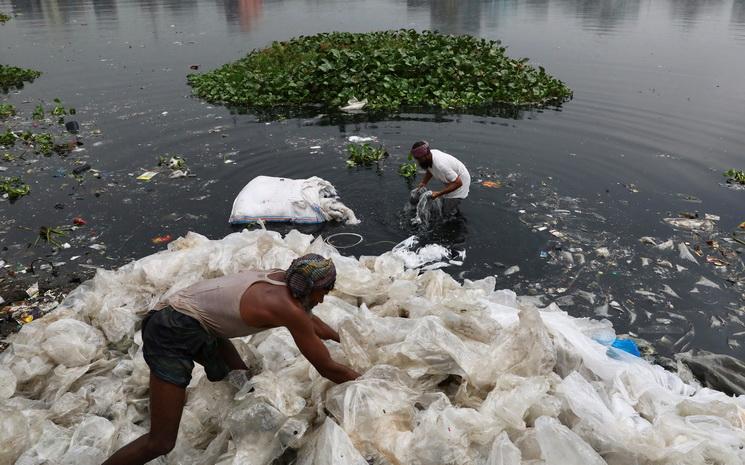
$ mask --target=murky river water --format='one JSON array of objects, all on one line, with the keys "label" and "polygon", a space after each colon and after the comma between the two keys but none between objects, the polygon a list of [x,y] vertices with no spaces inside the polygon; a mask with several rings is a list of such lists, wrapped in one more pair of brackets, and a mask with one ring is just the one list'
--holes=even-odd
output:
[{"label": "murky river water", "polygon": [[[714,267],[705,258],[720,253],[695,235],[673,229],[662,220],[684,211],[719,216],[714,228],[725,238],[745,219],[745,192],[723,187],[722,171],[745,166],[745,0],[478,1],[458,0],[420,1],[224,0],[0,1],[0,10],[17,15],[0,29],[0,62],[42,70],[45,75],[21,91],[3,98],[29,114],[38,101],[58,97],[78,110],[85,150],[32,162],[2,162],[7,175],[21,175],[32,185],[33,193],[13,204],[1,202],[3,259],[15,269],[51,252],[49,247],[28,247],[40,225],[70,225],[73,217],[83,216],[89,224],[66,239],[72,247],[48,258],[66,271],[89,265],[113,267],[163,248],[150,241],[161,234],[180,235],[192,230],[217,239],[234,230],[226,222],[234,196],[253,176],[322,177],[332,182],[363,221],[358,227],[326,226],[304,230],[325,235],[345,231],[363,234],[365,242],[344,252],[360,255],[381,253],[414,232],[402,212],[409,188],[396,171],[411,143],[422,138],[465,161],[475,180],[461,220],[436,229],[429,238],[467,252],[465,264],[447,270],[460,279],[498,275],[499,287],[515,288],[521,294],[544,294],[574,314],[608,316],[618,329],[644,337],[664,354],[695,348],[745,356],[742,289],[735,284],[743,275],[741,255],[727,258],[727,266]],[[332,118],[324,116],[266,122],[191,98],[185,78],[193,64],[206,71],[277,40],[328,30],[365,31],[400,28],[435,29],[448,33],[466,33],[504,41],[512,57],[526,56],[572,87],[575,98],[561,108],[491,116],[410,113],[383,117]],[[346,169],[344,146],[350,135],[375,136],[392,154],[379,171]],[[171,180],[163,173],[147,183],[134,178],[157,165],[158,157],[167,153],[183,155],[197,177]],[[80,159],[101,172],[100,180],[88,174],[82,184],[65,176]],[[677,247],[682,240],[692,249],[703,243],[697,264],[680,259]],[[675,241],[674,251],[659,250],[638,241],[643,236]],[[504,183],[499,189],[485,188],[477,182],[489,179]],[[503,277],[506,268],[518,264],[520,272]],[[90,244],[105,244],[103,251],[89,248]]]}]

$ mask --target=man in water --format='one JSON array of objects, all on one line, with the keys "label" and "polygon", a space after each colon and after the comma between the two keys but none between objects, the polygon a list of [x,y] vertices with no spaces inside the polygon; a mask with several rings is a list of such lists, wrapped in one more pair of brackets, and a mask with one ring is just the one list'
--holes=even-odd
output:
[{"label": "man in water", "polygon": [[435,149],[431,149],[428,143],[424,141],[419,141],[412,146],[411,153],[421,168],[426,169],[424,177],[418,188],[425,188],[433,177],[445,184],[444,190],[432,192],[432,199],[441,198],[443,203],[443,215],[447,217],[453,215],[457,212],[460,201],[468,196],[470,185],[470,174],[463,163],[451,155]]},{"label": "man in water", "polygon": [[333,262],[318,255],[308,254],[293,261],[288,270],[248,271],[199,282],[172,295],[147,314],[142,324],[143,350],[145,360],[150,368],[150,431],[116,452],[103,465],[143,464],[171,451],[175,445],[186,395],[195,361],[203,366],[209,381],[225,380],[231,370],[248,370],[229,338],[247,336],[272,328],[287,327],[300,351],[323,377],[340,384],[360,377],[358,373],[332,359],[322,339],[339,341],[339,334],[311,313],[311,309],[322,301],[335,284],[336,272]]}]

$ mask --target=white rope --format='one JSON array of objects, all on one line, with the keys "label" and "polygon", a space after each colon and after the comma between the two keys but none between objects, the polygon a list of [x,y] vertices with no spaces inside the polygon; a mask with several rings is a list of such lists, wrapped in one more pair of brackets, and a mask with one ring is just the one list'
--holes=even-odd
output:
[{"label": "white rope", "polygon": [[[362,235],[356,233],[343,232],[337,233],[327,236],[324,240],[326,243],[338,249],[344,249],[353,247],[362,243],[364,239]],[[352,244],[348,245],[336,245],[332,242],[330,240],[335,237],[339,237],[340,236],[350,236],[358,238],[358,241]]]}]

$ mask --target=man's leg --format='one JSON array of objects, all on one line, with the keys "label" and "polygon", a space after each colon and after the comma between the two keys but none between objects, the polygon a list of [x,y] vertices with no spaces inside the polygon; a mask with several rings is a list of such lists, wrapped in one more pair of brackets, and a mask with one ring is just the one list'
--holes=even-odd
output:
[{"label": "man's leg", "polygon": [[459,210],[459,206],[461,199],[451,198],[443,198],[443,217],[447,219],[456,215]]},{"label": "man's leg", "polygon": [[150,431],[146,434],[120,449],[102,465],[137,465],[145,463],[171,451],[175,445],[186,396],[185,388],[161,380],[151,373],[150,378],[150,410],[151,418]]}]

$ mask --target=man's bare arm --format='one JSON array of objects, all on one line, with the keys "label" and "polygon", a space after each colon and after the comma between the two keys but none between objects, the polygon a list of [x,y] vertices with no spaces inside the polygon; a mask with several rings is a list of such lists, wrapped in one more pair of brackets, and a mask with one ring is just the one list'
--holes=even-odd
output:
[{"label": "man's bare arm", "polygon": [[349,368],[334,361],[331,357],[327,348],[315,332],[313,322],[309,316],[303,311],[299,309],[291,312],[285,325],[290,332],[299,350],[306,358],[317,370],[322,376],[336,383],[341,383],[359,378],[360,374]]},{"label": "man's bare arm", "polygon": [[419,185],[419,187],[425,187],[433,177],[431,172],[428,170],[426,170],[424,175],[423,179]]},{"label": "man's bare arm", "polygon": [[461,179],[459,175],[454,181],[446,185],[446,187],[441,191],[432,193],[432,198],[434,199],[441,196],[445,195],[458,189],[464,184]]},{"label": "man's bare arm", "polygon": [[338,333],[332,328],[322,321],[321,319],[312,314],[311,319],[313,323],[315,334],[320,338],[324,340],[332,340],[340,343],[340,338]]}]

